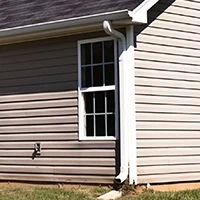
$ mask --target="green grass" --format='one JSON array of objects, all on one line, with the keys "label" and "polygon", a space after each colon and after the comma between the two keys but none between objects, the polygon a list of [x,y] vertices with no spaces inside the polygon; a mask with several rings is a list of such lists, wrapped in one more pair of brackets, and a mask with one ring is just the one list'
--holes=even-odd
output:
[{"label": "green grass", "polygon": [[91,200],[95,199],[100,195],[108,191],[109,190],[99,187],[90,189],[78,188],[79,187],[73,188],[69,188],[69,189],[62,187],[64,188],[56,188],[48,187],[50,188],[44,187],[26,187],[28,186],[22,187],[17,187],[9,186],[11,187],[6,186],[8,187],[0,187],[0,200]]},{"label": "green grass", "polygon": [[130,197],[130,196],[120,198],[119,200],[200,200],[200,189],[196,190],[188,190],[176,192],[163,192],[147,191],[142,194],[138,195],[134,197]]},{"label": "green grass", "polygon": [[[99,187],[80,187],[76,186],[71,188],[65,187],[39,187],[27,186],[21,187],[11,186],[7,186],[5,187],[0,187],[0,200],[94,200],[99,196],[109,191],[110,189],[109,188]],[[121,198],[118,200],[199,200],[200,198],[200,189],[198,190],[189,190],[177,192],[161,192],[147,191],[142,194],[133,196],[128,196],[128,195]]]}]

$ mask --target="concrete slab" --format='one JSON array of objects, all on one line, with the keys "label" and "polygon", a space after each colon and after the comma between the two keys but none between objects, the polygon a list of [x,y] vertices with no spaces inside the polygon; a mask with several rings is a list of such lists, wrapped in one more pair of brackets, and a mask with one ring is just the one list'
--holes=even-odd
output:
[{"label": "concrete slab", "polygon": [[105,194],[100,196],[101,197],[96,198],[99,200],[114,200],[121,197],[122,196],[122,192],[121,191],[111,190],[111,191]]}]

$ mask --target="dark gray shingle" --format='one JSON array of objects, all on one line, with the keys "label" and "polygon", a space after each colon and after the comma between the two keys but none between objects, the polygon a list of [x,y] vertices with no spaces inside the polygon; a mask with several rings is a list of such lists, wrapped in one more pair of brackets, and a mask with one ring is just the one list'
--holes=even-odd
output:
[{"label": "dark gray shingle", "polygon": [[0,0],[0,29],[2,29],[20,26],[26,25],[46,22],[77,17],[101,13],[114,11],[118,10],[129,9],[130,10],[138,6],[144,0],[99,0],[93,1],[95,0]]}]

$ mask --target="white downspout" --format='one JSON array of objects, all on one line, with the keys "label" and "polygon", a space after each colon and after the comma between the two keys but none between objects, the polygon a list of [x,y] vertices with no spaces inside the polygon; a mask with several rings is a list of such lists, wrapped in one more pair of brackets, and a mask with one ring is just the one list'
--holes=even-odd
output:
[{"label": "white downspout", "polygon": [[127,179],[128,175],[128,162],[129,148],[128,150],[129,143],[128,130],[127,132],[128,124],[126,104],[126,97],[127,92],[125,72],[126,68],[126,40],[125,36],[121,33],[113,29],[111,24],[108,20],[103,22],[103,27],[106,33],[114,37],[118,40],[119,44],[119,55],[120,53],[119,62],[119,76],[120,104],[120,148],[120,158],[121,164],[120,169],[120,173],[116,178],[115,176],[115,181],[119,184],[123,182]]},{"label": "white downspout", "polygon": [[126,73],[126,78],[128,82],[128,87],[129,89],[128,94],[129,96],[127,100],[129,109],[128,112],[128,124],[129,144],[129,184],[133,184],[137,185],[137,156],[136,151],[137,153],[136,134],[136,120],[135,91],[135,58],[134,53],[135,55],[134,38],[134,27],[135,26],[131,25],[126,28],[127,46],[127,63],[126,68],[128,71],[127,75]]},{"label": "white downspout", "polygon": [[[120,147],[120,160],[121,162],[120,173],[115,179],[119,184],[125,181],[129,174],[129,183],[132,184],[134,183],[137,184],[137,172],[136,137],[136,125],[135,94],[135,74],[134,44],[134,29],[133,25],[128,26],[126,30],[127,41],[123,34],[113,29],[111,23],[108,21],[104,21],[103,26],[106,33],[114,37],[118,40],[119,44],[119,51],[120,55],[119,60],[119,75],[120,105]],[[147,23],[147,13],[150,8],[156,4],[160,0],[144,0],[138,7],[131,11],[128,11],[128,15],[132,18],[132,23]]]}]

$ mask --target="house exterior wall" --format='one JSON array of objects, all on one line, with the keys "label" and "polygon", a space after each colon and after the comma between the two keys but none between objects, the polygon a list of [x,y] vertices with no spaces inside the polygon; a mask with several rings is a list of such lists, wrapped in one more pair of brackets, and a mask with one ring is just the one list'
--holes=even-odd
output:
[{"label": "house exterior wall", "polygon": [[[200,22],[199,13],[200,1],[176,0],[170,6],[166,5],[167,1],[162,1],[153,8],[149,13],[149,18],[151,22],[149,26],[136,26],[137,44],[135,56],[136,60],[136,95],[137,157],[138,183],[153,183],[191,181],[199,181],[200,163],[200,114],[200,97],[200,28],[199,26]],[[165,12],[161,10],[166,7]],[[159,13],[159,17],[155,18]]]},{"label": "house exterior wall", "polygon": [[[47,181],[77,183],[112,183],[115,173],[115,141],[78,141],[78,107],[77,90],[78,84],[77,41],[81,39],[87,39],[106,35],[102,33],[86,34],[42,40],[2,46],[0,48],[0,134],[0,180],[37,181]],[[35,142],[41,142],[42,150],[40,155],[34,155],[34,146]]]}]

